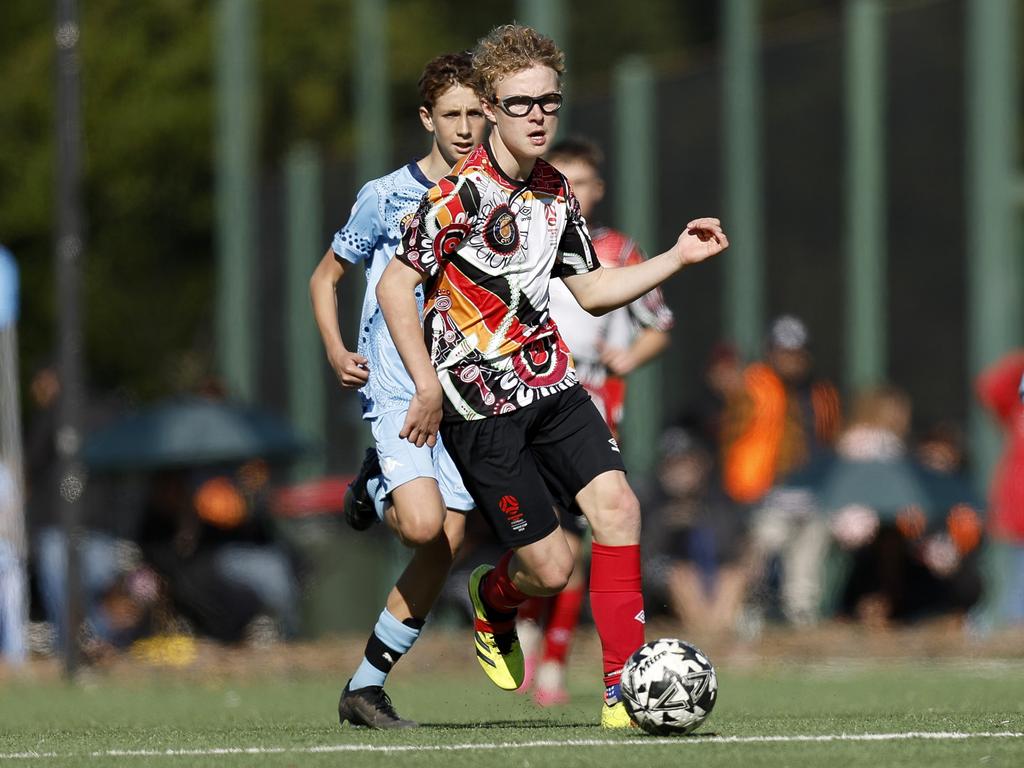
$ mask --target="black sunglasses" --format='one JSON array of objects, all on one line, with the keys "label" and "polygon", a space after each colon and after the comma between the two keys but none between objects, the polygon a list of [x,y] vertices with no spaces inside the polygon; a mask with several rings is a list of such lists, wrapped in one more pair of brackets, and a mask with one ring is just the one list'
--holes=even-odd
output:
[{"label": "black sunglasses", "polygon": [[492,100],[492,103],[508,115],[514,117],[523,117],[529,114],[535,105],[539,106],[543,114],[549,115],[557,113],[563,105],[563,97],[561,93],[553,92],[535,98],[523,95],[512,96],[499,100]]}]

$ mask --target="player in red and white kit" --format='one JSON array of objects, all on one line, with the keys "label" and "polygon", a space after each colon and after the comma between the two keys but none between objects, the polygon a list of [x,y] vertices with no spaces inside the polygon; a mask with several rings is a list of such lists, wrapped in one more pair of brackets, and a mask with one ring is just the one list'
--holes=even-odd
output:
[{"label": "player in red and white kit", "polygon": [[[626,306],[599,317],[584,311],[561,280],[551,280],[549,308],[574,359],[579,378],[614,435],[618,439],[626,392],[626,376],[664,351],[669,346],[673,317],[658,288]],[[568,702],[565,680],[566,661],[586,591],[586,559],[590,548],[583,546],[587,531],[585,519],[576,508],[560,511],[560,521],[576,560],[576,566],[565,590],[550,598],[536,598],[519,610],[520,636],[527,659],[527,678],[524,689],[532,683],[534,700],[543,707]],[[594,143],[583,139],[566,139],[554,145],[547,156],[548,161],[564,174],[580,205],[581,214],[588,220],[605,193],[601,172],[602,152]],[[618,268],[642,262],[646,257],[630,236],[600,225],[590,231],[597,258],[604,268]]]},{"label": "player in red and white kit", "polygon": [[[564,56],[553,41],[525,26],[501,25],[479,41],[473,57],[485,117],[492,126],[491,135],[427,193],[376,287],[378,303],[415,390],[399,436],[419,446],[436,444],[439,431],[480,513],[507,551],[494,566],[483,563],[469,576],[469,597],[474,609],[473,647],[483,673],[500,689],[515,690],[523,686],[525,662],[515,626],[517,609],[531,597],[553,595],[566,587],[575,563],[552,506],[578,504],[593,531],[590,602],[602,648],[602,728],[628,728],[632,724],[620,691],[622,668],[644,639],[639,504],[629,486],[617,442],[578,379],[573,360],[548,310],[550,278],[562,278],[582,307],[599,316],[628,305],[680,271],[719,255],[730,245],[717,217],[691,219],[668,251],[641,263],[609,271],[600,265],[575,196],[564,176],[542,159],[557,128]],[[421,323],[414,290],[422,283],[426,299]]]}]

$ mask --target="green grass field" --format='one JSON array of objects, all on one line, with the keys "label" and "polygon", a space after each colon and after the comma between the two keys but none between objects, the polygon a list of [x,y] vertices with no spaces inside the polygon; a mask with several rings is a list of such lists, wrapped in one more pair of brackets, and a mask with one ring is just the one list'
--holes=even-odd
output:
[{"label": "green grass field", "polygon": [[133,683],[101,677],[71,686],[55,682],[7,682],[0,690],[0,764],[34,766],[327,766],[554,766],[768,766],[951,766],[956,765],[1023,766],[1024,758],[1024,665],[1021,661],[913,663],[856,662],[799,666],[775,664],[734,670],[720,665],[720,697],[713,715],[697,735],[668,740],[651,738],[640,732],[608,733],[596,726],[598,689],[576,678],[573,704],[558,710],[539,710],[523,697],[490,688],[476,668],[445,675],[407,670],[395,675],[391,693],[400,711],[425,727],[401,733],[370,732],[336,725],[335,707],[340,681],[326,674],[320,678],[304,673],[250,681],[180,678],[168,671]]}]

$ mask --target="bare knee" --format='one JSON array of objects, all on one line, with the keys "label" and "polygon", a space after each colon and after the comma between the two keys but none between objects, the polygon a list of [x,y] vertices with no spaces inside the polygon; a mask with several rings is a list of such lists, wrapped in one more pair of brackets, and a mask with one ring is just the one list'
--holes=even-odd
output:
[{"label": "bare knee", "polygon": [[573,571],[571,560],[568,564],[560,563],[548,565],[538,570],[534,575],[538,586],[548,594],[556,594],[560,592],[565,588],[569,581]]},{"label": "bare knee", "polygon": [[592,494],[583,508],[591,525],[595,539],[598,543],[615,546],[639,543],[641,523],[640,506],[638,499],[624,479],[619,482],[608,483]]},{"label": "bare knee", "polygon": [[536,552],[523,559],[523,568],[530,587],[530,594],[552,595],[562,591],[568,583],[574,570],[574,562],[572,554],[567,546],[549,548],[544,552],[542,557],[536,557]]},{"label": "bare knee", "polygon": [[404,545],[411,547],[421,547],[437,539],[443,529],[442,521],[436,514],[421,512],[404,515],[396,512],[395,519],[396,524],[395,531]]}]

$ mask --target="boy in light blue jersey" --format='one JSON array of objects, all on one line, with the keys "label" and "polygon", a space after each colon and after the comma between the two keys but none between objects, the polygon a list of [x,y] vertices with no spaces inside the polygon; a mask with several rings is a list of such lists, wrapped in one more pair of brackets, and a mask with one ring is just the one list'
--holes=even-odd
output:
[{"label": "boy in light blue jersey", "polygon": [[[425,192],[483,139],[486,122],[472,82],[471,57],[467,53],[442,55],[427,64],[419,84],[423,102],[418,112],[424,128],[434,135],[430,154],[366,185],[359,192],[347,223],[337,233],[309,282],[313,309],[329,361],[343,388],[359,389],[364,419],[370,423],[376,446],[370,450],[354,486],[358,495],[371,495],[374,505],[363,499],[362,509],[347,509],[348,520],[357,528],[367,527],[374,513],[388,524],[406,545],[416,548],[413,557],[391,592],[366,647],[364,659],[344,689],[339,702],[339,721],[376,728],[414,727],[416,723],[398,717],[383,687],[390,669],[417,639],[426,617],[441,590],[453,558],[463,538],[466,512],[475,507],[454,465],[441,444],[418,447],[398,437],[415,389],[397,352],[376,301],[375,290],[378,279],[397,249],[405,222],[415,214]],[[337,284],[348,269],[362,263],[367,281],[356,353],[345,348],[338,325]],[[422,291],[417,298],[422,312]]]}]

